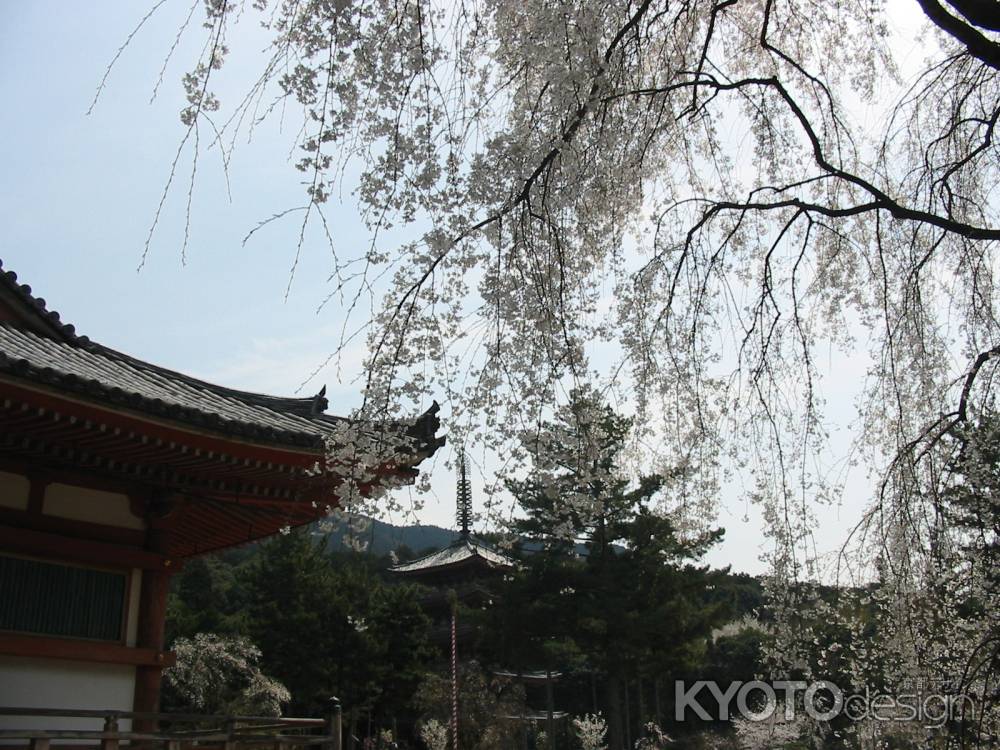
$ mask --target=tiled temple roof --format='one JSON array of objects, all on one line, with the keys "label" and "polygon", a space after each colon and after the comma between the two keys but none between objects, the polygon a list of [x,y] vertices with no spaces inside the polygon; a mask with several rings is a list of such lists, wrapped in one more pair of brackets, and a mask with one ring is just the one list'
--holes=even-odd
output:
[{"label": "tiled temple roof", "polygon": [[[77,335],[73,326],[62,322],[58,313],[47,309],[45,300],[34,296],[30,287],[19,283],[15,273],[3,270],[0,260],[0,314],[0,322],[0,373],[95,401],[239,437],[284,445],[321,448],[324,437],[341,418],[323,414],[328,405],[324,389],[310,398],[286,398],[228,389],[134,358]],[[433,452],[444,440],[435,436],[438,425],[436,403],[427,413],[408,424],[392,425],[417,439],[418,450]]]},{"label": "tiled temple roof", "polygon": [[0,300],[7,296],[20,306],[25,314],[20,319],[30,328],[46,335],[53,336],[61,340],[87,342],[87,338],[76,335],[74,326],[62,322],[58,312],[48,310],[44,299],[34,295],[30,286],[19,282],[17,274],[9,270],[4,270],[2,260],[0,260]]}]

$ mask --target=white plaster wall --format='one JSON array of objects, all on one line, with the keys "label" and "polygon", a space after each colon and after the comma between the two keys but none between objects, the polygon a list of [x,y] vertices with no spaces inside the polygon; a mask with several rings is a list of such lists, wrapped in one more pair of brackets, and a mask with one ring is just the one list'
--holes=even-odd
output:
[{"label": "white plaster wall", "polygon": [[11,508],[21,510],[26,510],[28,506],[30,484],[28,479],[24,476],[0,471],[0,507]]},{"label": "white plaster wall", "polygon": [[[106,710],[113,709],[127,711],[133,708],[135,666],[0,655],[0,706],[40,708]],[[137,530],[146,528],[143,520],[133,515],[126,495],[56,483],[47,486],[43,504],[43,514]],[[97,730],[103,726],[98,720],[0,716],[0,729],[20,729],[27,728]],[[26,477],[0,471],[0,506],[27,510],[30,485]],[[126,645],[135,646],[143,571],[133,568],[130,580],[126,626]],[[130,729],[131,721],[121,721],[120,727],[124,732]],[[0,740],[0,745],[18,744],[14,741]]]},{"label": "white plaster wall", "polygon": [[[112,709],[128,711],[133,707],[135,667],[127,665],[101,664],[77,661],[0,656],[0,706],[19,707],[103,710]],[[100,721],[86,719],[0,716],[0,729],[22,729],[27,728],[97,730],[102,728]],[[120,729],[128,731],[131,722],[120,722]]]},{"label": "white plaster wall", "polygon": [[129,499],[126,495],[57,483],[46,486],[42,513],[65,518],[138,530],[145,530],[145,522],[140,518],[132,514]]}]

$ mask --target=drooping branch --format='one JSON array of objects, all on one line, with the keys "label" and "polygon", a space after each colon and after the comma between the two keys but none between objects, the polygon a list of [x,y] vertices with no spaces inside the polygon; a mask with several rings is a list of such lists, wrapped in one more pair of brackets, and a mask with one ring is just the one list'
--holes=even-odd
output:
[{"label": "drooping branch", "polygon": [[[929,19],[959,42],[964,45],[970,54],[992,68],[1000,71],[1000,44],[991,40],[975,28],[952,15],[936,0],[917,0]],[[991,2],[990,5],[996,6],[999,4]],[[962,4],[950,3],[957,6]]]},{"label": "drooping branch", "polygon": [[988,362],[1000,356],[1000,343],[990,349],[982,352],[978,355],[967,373],[960,396],[957,410],[955,415],[958,421],[963,422],[968,419],[968,405],[971,392],[980,371]]},{"label": "drooping branch", "polygon": [[[870,515],[881,555],[895,576],[932,545],[919,517],[922,492],[933,487],[948,430],[971,416],[1000,355],[996,284],[998,56],[993,2],[918,0],[925,13],[960,45],[924,50],[933,59],[908,92],[898,78],[881,4],[727,0],[485,3],[357,0],[349,3],[272,3],[277,23],[270,60],[251,92],[258,103],[269,78],[281,87],[276,102],[297,101],[307,113],[298,139],[311,200],[333,194],[350,158],[361,168],[357,197],[371,240],[349,260],[335,259],[336,294],[351,282],[358,292],[340,313],[351,317],[362,293],[372,302],[370,319],[349,329],[368,335],[366,404],[388,411],[432,392],[447,394],[453,419],[507,464],[530,460],[502,441],[541,429],[546,411],[561,408],[579,379],[612,390],[641,416],[648,450],[660,465],[682,464],[691,481],[676,491],[685,503],[697,496],[703,521],[718,507],[725,462],[751,467],[753,502],[761,502],[787,575],[804,576],[813,505],[836,497],[837,490],[824,474],[827,429],[843,414],[824,414],[822,346],[857,365],[857,348],[870,347],[858,391],[862,423],[854,444],[887,479]],[[957,351],[983,352],[968,362]]]},{"label": "drooping branch", "polygon": [[[868,180],[833,164],[826,157],[823,146],[809,117],[787,88],[777,77],[747,78],[730,82],[721,82],[710,76],[702,76],[664,86],[650,87],[608,95],[608,100],[630,97],[659,97],[687,88],[705,88],[714,92],[737,91],[750,87],[764,87],[776,92],[785,103],[799,124],[810,145],[816,164],[829,175],[858,187],[871,195],[874,200],[846,208],[822,206],[818,204],[794,199],[772,203],[748,203],[747,208],[765,210],[794,206],[830,216],[851,216],[870,211],[884,210],[896,218],[930,225],[969,239],[991,241],[1000,240],[1000,228],[982,227],[932,212],[907,206],[899,202]],[[718,205],[724,210],[740,205],[723,202]]]},{"label": "drooping branch", "polygon": [[996,0],[947,0],[949,4],[971,23],[978,27],[994,31],[1000,31],[1000,3]]}]

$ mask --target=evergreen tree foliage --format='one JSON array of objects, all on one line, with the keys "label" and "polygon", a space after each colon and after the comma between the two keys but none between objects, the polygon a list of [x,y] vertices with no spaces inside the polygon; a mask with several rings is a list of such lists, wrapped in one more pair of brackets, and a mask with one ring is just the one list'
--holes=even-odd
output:
[{"label": "evergreen tree foliage", "polygon": [[[459,747],[468,750],[506,750],[521,746],[521,729],[518,723],[505,717],[522,715],[525,710],[524,695],[518,685],[494,678],[477,662],[473,660],[461,665],[459,673]],[[421,711],[422,722],[436,721],[447,726],[451,717],[452,699],[450,677],[436,673],[429,673],[421,684],[415,696],[416,707]]]},{"label": "evergreen tree foliage", "polygon": [[245,631],[244,614],[238,600],[242,591],[236,580],[238,567],[232,562],[235,556],[228,554],[224,556],[194,558],[186,563],[181,574],[176,577],[172,594],[169,598],[166,639],[169,644],[179,637],[190,638],[199,633],[210,633],[232,635]]},{"label": "evergreen tree foliage", "polygon": [[[616,461],[603,456],[601,476],[588,491],[598,488],[604,517],[578,515],[572,541],[546,534],[549,497],[533,479],[517,487],[523,508],[518,570],[493,586],[493,600],[461,608],[460,622],[473,626],[460,651],[463,659],[477,662],[463,668],[462,699],[470,707],[466,734],[473,743],[523,742],[523,731],[483,719],[491,708],[546,710],[545,690],[495,680],[489,670],[557,670],[563,673],[555,688],[556,708],[577,715],[601,711],[609,720],[609,742],[621,748],[628,727],[634,741],[649,720],[664,725],[671,715],[673,679],[745,679],[758,668],[756,641],[709,637],[721,623],[761,605],[761,588],[757,580],[695,565],[696,558],[721,532],[692,540],[681,537],[667,520],[649,511],[663,491],[656,480],[625,481],[617,477]],[[445,653],[428,645],[429,621],[421,606],[423,592],[385,574],[391,558],[331,549],[331,538],[309,530],[299,530],[247,548],[189,561],[174,582],[169,607],[171,642],[245,642],[260,653],[254,664],[291,692],[283,712],[289,715],[321,715],[331,695],[342,699],[346,723],[359,738],[389,728],[397,739],[416,741],[420,721],[448,721],[450,692]],[[608,453],[617,457],[628,425],[608,410]],[[214,695],[239,696],[244,680],[203,680]],[[545,479],[571,492],[580,479],[558,470]]]},{"label": "evergreen tree foliage", "polygon": [[414,587],[387,584],[379,577],[374,559],[354,554],[331,555],[325,538],[303,529],[280,535],[254,548],[252,554],[191,561],[176,581],[169,606],[171,640],[196,638],[198,633],[215,630],[248,639],[260,652],[260,668],[286,686],[292,696],[285,713],[304,715],[323,715],[330,697],[336,696],[357,715],[360,710],[386,725],[406,711],[415,688],[425,672],[431,653],[427,645],[428,620],[420,609]]},{"label": "evergreen tree foliage", "polygon": [[[662,678],[692,672],[703,662],[708,635],[733,613],[729,604],[709,600],[708,592],[723,575],[692,563],[724,534],[718,529],[694,538],[681,538],[670,519],[654,511],[664,483],[660,476],[642,477],[632,484],[620,469],[620,459],[631,423],[589,394],[577,394],[576,407],[542,430],[546,437],[538,463],[544,467],[527,479],[507,484],[523,515],[512,524],[516,534],[541,548],[536,552],[522,554],[522,566],[506,588],[498,637],[504,657],[520,668],[587,671],[603,688],[597,702],[609,719],[609,746],[623,748],[627,731],[622,708],[627,690],[638,690],[646,716],[630,715],[630,723],[639,727],[654,716],[656,702],[643,700]],[[582,473],[580,460],[566,460],[567,455],[589,453],[589,467]],[[573,503],[573,497],[588,496],[592,503]],[[583,543],[586,553],[578,556],[574,543]]]}]

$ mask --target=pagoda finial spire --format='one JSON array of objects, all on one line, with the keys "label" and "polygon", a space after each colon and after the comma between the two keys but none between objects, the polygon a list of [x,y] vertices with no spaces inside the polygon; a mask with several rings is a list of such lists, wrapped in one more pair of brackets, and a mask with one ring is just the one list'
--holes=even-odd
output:
[{"label": "pagoda finial spire", "polygon": [[472,505],[471,484],[467,476],[465,455],[463,451],[459,456],[459,474],[456,497],[457,501],[457,521],[462,538],[469,537],[472,519]]}]

